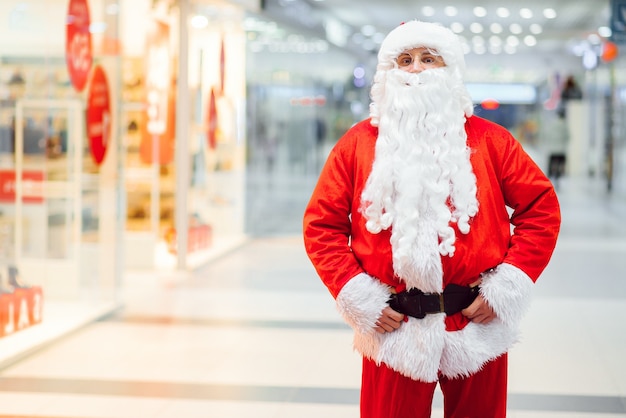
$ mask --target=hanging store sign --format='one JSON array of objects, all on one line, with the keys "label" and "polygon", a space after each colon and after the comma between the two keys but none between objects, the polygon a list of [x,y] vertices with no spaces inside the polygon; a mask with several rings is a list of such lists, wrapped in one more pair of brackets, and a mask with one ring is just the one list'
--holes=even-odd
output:
[{"label": "hanging store sign", "polygon": [[109,88],[106,74],[101,66],[96,66],[94,71],[89,91],[87,103],[87,134],[89,141],[92,156],[97,164],[100,165],[104,159],[109,142],[112,122],[111,119],[111,106]]},{"label": "hanging store sign", "polygon": [[92,42],[90,30],[90,15],[87,0],[70,0],[67,17],[66,26],[66,62],[71,82],[75,89],[80,92],[85,88],[87,82],[93,59],[92,48]]}]

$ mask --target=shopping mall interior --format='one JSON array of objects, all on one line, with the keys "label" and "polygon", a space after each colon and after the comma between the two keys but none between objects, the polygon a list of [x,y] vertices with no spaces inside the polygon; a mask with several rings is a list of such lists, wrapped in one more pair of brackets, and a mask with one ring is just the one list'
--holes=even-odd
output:
[{"label": "shopping mall interior", "polygon": [[[259,418],[358,418],[362,358],[353,348],[353,334],[307,256],[303,241],[303,214],[329,153],[348,129],[368,117],[379,48],[387,33],[406,21],[417,20],[440,23],[460,37],[467,68],[463,79],[472,100],[474,114],[505,127],[552,182],[561,205],[562,227],[552,258],[533,288],[531,307],[521,323],[521,338],[509,353],[508,418],[626,418],[626,328],[622,323],[626,311],[626,181],[626,17],[626,0],[429,1],[323,0],[1,0],[0,5],[0,418]],[[431,417],[444,418],[442,393],[436,390]]]}]

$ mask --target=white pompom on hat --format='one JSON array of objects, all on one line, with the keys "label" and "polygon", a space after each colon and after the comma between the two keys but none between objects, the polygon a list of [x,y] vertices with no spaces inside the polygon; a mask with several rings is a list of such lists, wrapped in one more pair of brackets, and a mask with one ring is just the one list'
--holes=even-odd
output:
[{"label": "white pompom on hat", "polygon": [[457,75],[462,79],[465,71],[465,65],[464,54],[462,44],[458,36],[449,29],[439,24],[414,20],[403,23],[391,31],[382,42],[378,55],[379,64],[390,69],[397,56],[403,51],[419,47],[426,47],[436,50],[443,58],[446,66],[451,67]]}]

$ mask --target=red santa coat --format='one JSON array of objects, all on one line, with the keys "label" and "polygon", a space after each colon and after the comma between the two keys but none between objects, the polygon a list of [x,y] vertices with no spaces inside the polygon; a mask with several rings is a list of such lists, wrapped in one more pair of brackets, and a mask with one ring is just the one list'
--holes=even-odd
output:
[{"label": "red santa coat", "polygon": [[373,235],[366,228],[360,198],[373,165],[378,129],[365,120],[354,126],[340,139],[329,155],[304,215],[304,239],[307,252],[320,277],[337,301],[338,309],[355,331],[355,349],[379,363],[383,362],[404,375],[423,381],[436,381],[439,371],[450,377],[469,375],[479,369],[483,364],[507,351],[517,339],[519,322],[528,304],[532,285],[546,266],[554,249],[560,225],[560,212],[557,197],[550,181],[505,128],[473,115],[466,122],[468,144],[472,150],[471,162],[477,181],[478,214],[470,221],[471,231],[465,235],[457,231],[454,256],[441,256],[443,287],[450,283],[469,285],[482,275],[481,293],[497,314],[497,319],[486,325],[470,323],[460,312],[447,318],[444,314],[428,315],[423,319],[410,318],[396,332],[381,334],[375,332],[375,323],[387,301],[392,288],[398,291],[405,289],[405,283],[394,274],[389,229]]}]

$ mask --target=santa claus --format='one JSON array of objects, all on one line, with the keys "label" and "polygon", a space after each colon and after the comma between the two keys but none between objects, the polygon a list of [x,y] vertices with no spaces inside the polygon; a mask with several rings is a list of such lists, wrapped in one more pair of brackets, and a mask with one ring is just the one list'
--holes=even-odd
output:
[{"label": "santa claus", "polygon": [[433,394],[438,382],[443,392],[445,417],[506,417],[507,352],[518,339],[519,323],[528,305],[532,287],[552,256],[560,225],[559,204],[551,182],[505,128],[473,115],[473,103],[463,83],[464,55],[459,38],[444,26],[412,20],[391,31],[381,45],[371,96],[370,118],[355,125],[339,140],[329,156],[304,214],[304,237],[306,250],[320,277],[335,298],[340,313],[354,330],[354,346],[363,357],[361,416],[365,418],[409,418],[430,417]]}]

